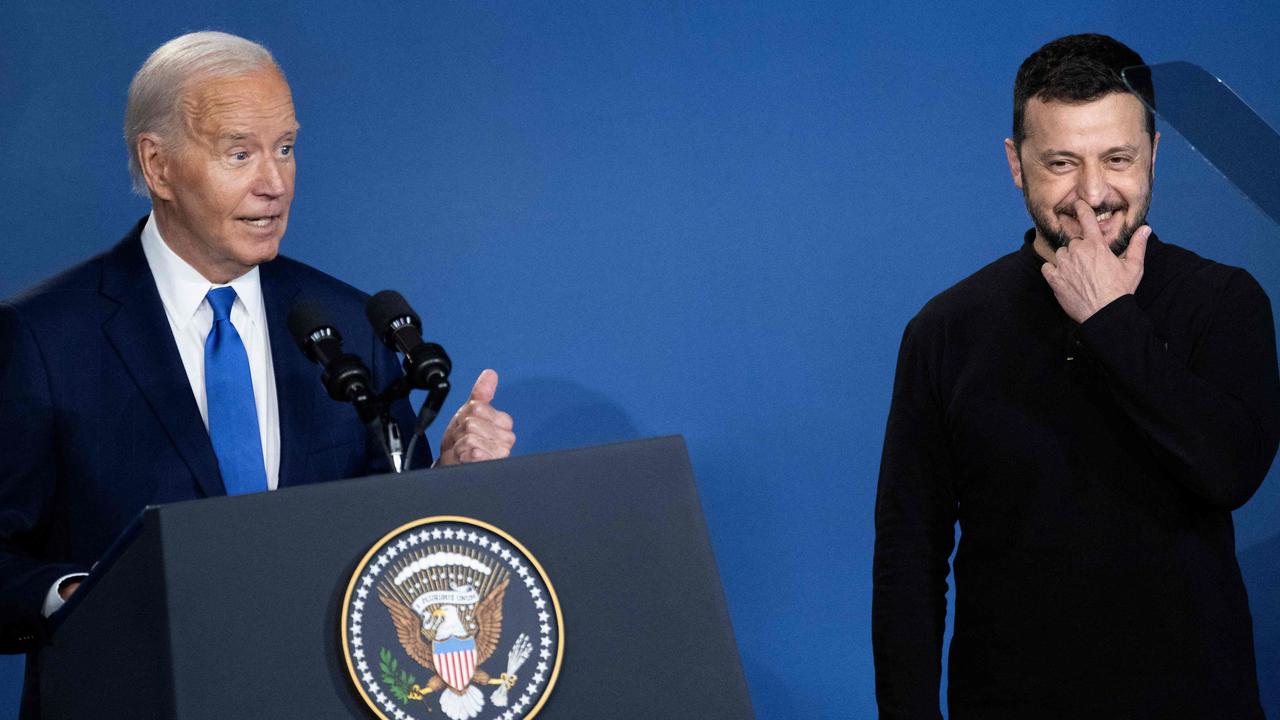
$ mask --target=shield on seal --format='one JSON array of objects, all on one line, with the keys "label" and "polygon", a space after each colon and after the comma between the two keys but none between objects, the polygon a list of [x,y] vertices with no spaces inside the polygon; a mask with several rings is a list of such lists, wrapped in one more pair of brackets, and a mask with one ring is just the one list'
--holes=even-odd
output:
[{"label": "shield on seal", "polygon": [[476,668],[476,645],[473,637],[461,638],[454,638],[432,643],[433,662],[438,675],[450,688],[462,692],[470,683]]}]

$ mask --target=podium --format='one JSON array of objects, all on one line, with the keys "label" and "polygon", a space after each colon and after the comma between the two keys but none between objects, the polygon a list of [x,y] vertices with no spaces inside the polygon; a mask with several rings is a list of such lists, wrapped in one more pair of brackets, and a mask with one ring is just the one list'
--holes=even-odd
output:
[{"label": "podium", "polygon": [[[416,472],[312,485],[253,495],[215,498],[146,508],[52,622],[51,639],[39,654],[41,707],[45,718],[172,718],[179,720],[242,718],[377,718],[356,689],[343,650],[342,608],[354,575],[376,542],[397,528],[429,516],[463,516],[500,528],[533,554],[556,592],[563,617],[563,656],[555,683],[538,713],[538,718],[688,718],[736,720],[753,717],[726,607],[682,438],[664,438]],[[446,719],[437,707],[428,717]]]}]

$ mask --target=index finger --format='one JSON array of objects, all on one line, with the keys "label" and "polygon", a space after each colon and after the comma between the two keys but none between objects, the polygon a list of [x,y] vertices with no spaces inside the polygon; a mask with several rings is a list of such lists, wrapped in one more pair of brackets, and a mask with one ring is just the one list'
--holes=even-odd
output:
[{"label": "index finger", "polygon": [[481,419],[503,430],[513,430],[513,419],[510,414],[497,409],[490,404],[472,400],[465,404],[457,413],[462,417],[473,417]]},{"label": "index finger", "polygon": [[1104,242],[1101,230],[1092,207],[1081,199],[1077,199],[1073,204],[1077,221],[1081,228],[1083,238],[1100,243]]}]

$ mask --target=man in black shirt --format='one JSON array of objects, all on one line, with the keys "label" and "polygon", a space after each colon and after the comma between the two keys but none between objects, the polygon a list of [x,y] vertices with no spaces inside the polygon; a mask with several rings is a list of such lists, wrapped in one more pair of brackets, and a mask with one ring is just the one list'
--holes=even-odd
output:
[{"label": "man in black shirt", "polygon": [[882,718],[937,718],[946,584],[956,521],[963,531],[955,562],[956,604],[948,699],[951,718],[1261,718],[1247,598],[1235,557],[1231,511],[1248,500],[1265,476],[1280,440],[1280,388],[1270,301],[1250,275],[1159,240],[1145,223],[1158,141],[1153,115],[1120,79],[1119,70],[1144,62],[1134,51],[1106,36],[1077,34],[1051,42],[1024,61],[1015,83],[1014,136],[1005,142],[1010,169],[1034,222],[1021,247],[931,300],[907,327],[900,352],[878,486],[873,609],[877,696]]}]

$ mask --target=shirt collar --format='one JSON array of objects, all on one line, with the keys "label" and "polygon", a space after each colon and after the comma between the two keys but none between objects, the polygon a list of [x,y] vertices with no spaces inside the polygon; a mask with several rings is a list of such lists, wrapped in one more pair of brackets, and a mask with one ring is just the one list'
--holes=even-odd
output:
[{"label": "shirt collar", "polygon": [[[157,287],[162,302],[167,312],[179,327],[186,327],[194,318],[211,288],[223,286],[213,284],[173,251],[160,235],[153,212],[148,218],[141,233],[141,241],[144,253]],[[264,316],[259,270],[256,266],[249,271],[227,284],[234,288],[247,313],[250,322],[256,324],[257,319]]]},{"label": "shirt collar", "polygon": [[1018,252],[1022,262],[1038,273],[1041,267],[1046,261],[1036,250],[1034,244],[1036,236],[1036,229],[1033,227],[1024,233],[1023,243]]}]

